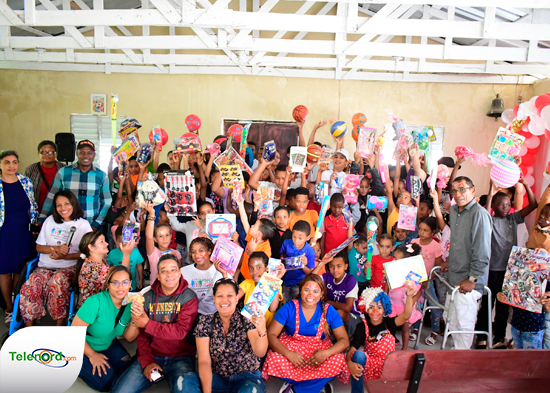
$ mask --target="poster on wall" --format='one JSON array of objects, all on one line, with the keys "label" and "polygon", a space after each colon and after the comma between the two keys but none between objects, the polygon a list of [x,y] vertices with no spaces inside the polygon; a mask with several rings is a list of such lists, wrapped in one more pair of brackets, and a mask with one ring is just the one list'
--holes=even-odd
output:
[{"label": "poster on wall", "polygon": [[107,98],[105,94],[96,94],[92,93],[91,96],[91,113],[95,115],[106,115]]}]

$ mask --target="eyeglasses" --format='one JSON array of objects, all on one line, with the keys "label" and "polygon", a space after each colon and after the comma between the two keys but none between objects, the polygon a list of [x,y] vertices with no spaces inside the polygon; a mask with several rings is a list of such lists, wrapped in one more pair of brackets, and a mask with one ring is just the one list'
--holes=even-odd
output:
[{"label": "eyeglasses", "polygon": [[452,189],[450,192],[450,195],[454,196],[455,195],[458,193],[463,194],[468,190],[472,189],[474,187],[460,187],[456,189]]},{"label": "eyeglasses", "polygon": [[54,151],[40,151],[39,153],[42,155],[53,155],[57,153]]},{"label": "eyeglasses", "polygon": [[131,280],[125,280],[121,282],[117,281],[112,281],[109,283],[115,287],[115,288],[119,288],[122,284],[123,287],[129,287],[131,283]]}]

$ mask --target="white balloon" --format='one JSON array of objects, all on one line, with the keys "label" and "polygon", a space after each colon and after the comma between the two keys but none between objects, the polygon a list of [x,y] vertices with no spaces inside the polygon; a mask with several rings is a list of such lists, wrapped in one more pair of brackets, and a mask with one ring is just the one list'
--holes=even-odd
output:
[{"label": "white balloon", "polygon": [[533,187],[535,183],[535,180],[533,176],[532,175],[528,175],[524,177],[524,178],[529,186],[529,187]]},{"label": "white balloon", "polygon": [[546,120],[550,119],[550,105],[548,105],[542,109],[540,113],[540,117]]},{"label": "white balloon", "polygon": [[525,140],[524,145],[525,147],[526,145],[528,149],[532,149],[537,148],[540,144],[540,140],[538,136],[532,136]]},{"label": "white balloon", "polygon": [[529,126],[529,131],[534,135],[535,135],[539,136],[544,134],[545,130],[545,124],[544,120],[540,117],[536,116],[532,116],[530,119]]},{"label": "white balloon", "polygon": [[521,149],[519,153],[519,156],[523,157],[524,156],[527,154],[528,149],[526,145],[524,144]]},{"label": "white balloon", "polygon": [[527,167],[527,175],[532,175],[534,171],[534,169],[531,165],[530,167]]},{"label": "white balloon", "polygon": [[531,102],[533,104],[535,104],[536,99],[540,96],[535,96],[533,97],[528,101]]},{"label": "white balloon", "polygon": [[550,118],[547,118],[545,122],[545,126],[546,130],[550,130]]},{"label": "white balloon", "polygon": [[[513,109],[506,109],[503,113],[502,112],[501,119],[507,124],[511,123],[514,118],[514,113]],[[548,107],[550,107],[549,105]]]}]

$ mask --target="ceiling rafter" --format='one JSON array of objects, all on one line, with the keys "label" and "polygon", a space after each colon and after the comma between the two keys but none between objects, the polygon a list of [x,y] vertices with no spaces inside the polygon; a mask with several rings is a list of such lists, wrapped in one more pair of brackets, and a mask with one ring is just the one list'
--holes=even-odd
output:
[{"label": "ceiling rafter", "polygon": [[[482,84],[496,76],[508,82],[518,75],[548,76],[550,67],[550,6],[547,0],[523,0],[520,10],[510,0],[385,0],[301,0],[301,5],[289,4],[292,0],[245,0],[233,3],[229,0],[137,0],[124,1],[40,0],[39,6],[32,0],[0,0],[0,68],[28,67],[33,61],[41,64],[35,69],[98,70],[98,66],[106,73],[116,72],[187,73],[246,75],[277,75],[361,80],[446,81],[453,83],[461,79]],[[11,9],[10,4],[23,4],[24,10]],[[167,51],[165,55],[158,54],[159,49]],[[117,8],[117,4],[124,4],[127,8]],[[58,34],[61,26],[66,34]],[[150,35],[152,25],[156,35]],[[284,37],[295,32],[290,39]],[[184,32],[179,28],[190,28]]]}]

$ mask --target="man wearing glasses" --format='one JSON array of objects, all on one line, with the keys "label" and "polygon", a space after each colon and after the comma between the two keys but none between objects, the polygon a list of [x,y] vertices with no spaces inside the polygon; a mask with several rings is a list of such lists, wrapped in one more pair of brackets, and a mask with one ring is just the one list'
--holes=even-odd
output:
[{"label": "man wearing glasses", "polygon": [[79,201],[84,212],[84,217],[91,225],[93,230],[97,231],[100,227],[107,213],[112,201],[110,190],[109,180],[107,174],[92,165],[95,157],[95,146],[90,140],[81,140],[77,146],[77,162],[70,166],[65,167],[57,172],[50,190],[44,202],[42,210],[38,220],[42,222],[52,213],[53,207],[53,198],[56,192],[60,190],[69,190],[76,196]]},{"label": "man wearing glasses", "polygon": [[56,174],[65,165],[57,161],[57,146],[53,141],[45,140],[38,145],[38,153],[40,158],[39,162],[34,163],[27,167],[24,174],[31,179],[33,185],[34,197],[38,204],[38,211],[40,211],[50,189]]},{"label": "man wearing glasses", "polygon": [[[487,283],[491,246],[492,219],[485,208],[478,204],[475,198],[475,187],[470,178],[461,176],[456,178],[452,184],[451,195],[457,204],[450,208],[450,222],[451,234],[449,256],[443,267],[444,271],[448,266],[450,286],[459,287],[458,292],[455,296],[454,307],[449,325],[449,330],[474,330],[478,311],[478,302],[482,295],[483,286]],[[470,349],[473,341],[473,334],[455,334],[453,338],[455,349]],[[447,307],[451,298],[448,292],[446,303]]]}]

